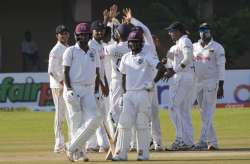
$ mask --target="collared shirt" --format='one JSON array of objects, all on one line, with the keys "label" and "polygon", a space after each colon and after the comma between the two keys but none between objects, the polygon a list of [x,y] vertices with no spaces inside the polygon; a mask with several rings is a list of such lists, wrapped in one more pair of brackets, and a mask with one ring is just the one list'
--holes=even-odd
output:
[{"label": "collared shirt", "polygon": [[50,52],[49,57],[48,72],[50,76],[50,88],[62,88],[62,84],[61,86],[60,81],[62,81],[64,79],[63,70],[62,62],[63,54],[67,47],[61,43],[59,42],[57,42],[57,43],[52,49]]},{"label": "collared shirt", "polygon": [[194,49],[193,53],[193,57],[195,62],[195,73],[198,80],[214,79],[219,80],[224,80],[225,68],[225,51],[222,45],[212,39],[208,44],[204,47],[201,46],[201,41],[199,41],[193,44]]},{"label": "collared shirt", "polygon": [[134,55],[130,52],[126,54],[122,57],[119,69],[121,73],[126,75],[126,90],[130,91],[131,90],[142,90],[145,86],[147,84],[151,82],[153,82],[154,77],[152,71],[153,67],[156,67],[159,62],[158,58],[154,55],[151,52],[147,53],[144,51],[142,51],[138,54]]},{"label": "collared shirt", "polygon": [[63,55],[63,66],[69,66],[70,68],[69,77],[70,75],[70,80],[71,84],[79,84],[77,83],[84,85],[93,85],[95,84],[96,70],[97,67],[100,67],[100,59],[97,55],[95,50],[90,48],[87,52],[83,51],[79,46],[77,43],[75,45],[68,48],[66,50]]}]

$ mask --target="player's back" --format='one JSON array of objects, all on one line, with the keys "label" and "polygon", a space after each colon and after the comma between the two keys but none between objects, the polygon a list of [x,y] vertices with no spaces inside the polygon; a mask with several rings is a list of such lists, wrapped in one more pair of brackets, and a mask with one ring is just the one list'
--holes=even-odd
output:
[{"label": "player's back", "polygon": [[111,59],[111,68],[112,70],[111,75],[111,79],[117,80],[121,80],[121,73],[120,73],[118,68],[119,68],[120,63],[122,56],[130,51],[130,49],[128,47],[128,43],[126,42],[119,42],[121,43],[110,45],[107,49],[107,55],[110,55]]}]

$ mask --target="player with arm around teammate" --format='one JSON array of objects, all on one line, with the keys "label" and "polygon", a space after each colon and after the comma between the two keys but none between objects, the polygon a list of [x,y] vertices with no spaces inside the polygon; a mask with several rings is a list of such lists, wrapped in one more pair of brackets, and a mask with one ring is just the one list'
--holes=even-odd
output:
[{"label": "player with arm around teammate", "polygon": [[84,161],[88,161],[84,151],[84,146],[87,141],[96,131],[96,129],[100,126],[101,118],[101,114],[97,111],[97,107],[94,95],[94,90],[95,80],[100,80],[99,70],[100,64],[100,58],[96,56],[96,51],[89,48],[88,43],[91,36],[91,32],[89,24],[85,23],[81,23],[76,26],[75,31],[75,36],[76,44],[66,49],[63,55],[64,76],[65,80],[64,97],[69,113],[70,123],[71,127],[72,135],[71,139],[66,147],[66,155],[70,161],[74,161],[79,160],[79,157],[82,157]]},{"label": "player with arm around teammate", "polygon": [[[63,54],[67,47],[68,47],[69,31],[66,26],[62,25],[58,25],[56,28],[56,34],[57,42],[50,52],[49,59],[48,72],[50,76],[50,87],[52,92],[53,100],[55,107],[54,131],[55,137],[55,141],[54,152],[59,153],[65,150],[64,140],[63,127],[63,122],[66,116],[67,123],[69,128],[68,115],[67,111],[63,97],[63,79],[64,79],[62,62]],[[70,132],[69,134],[69,139],[70,137]]]},{"label": "player with arm around teammate", "polygon": [[210,27],[206,22],[201,24],[199,28],[200,40],[193,44],[194,50],[193,54],[195,63],[196,87],[196,97],[199,105],[201,109],[200,112],[202,120],[202,127],[199,142],[195,146],[196,150],[218,149],[218,145],[215,130],[213,126],[213,118],[214,112],[216,108],[216,102],[217,98],[220,99],[224,96],[224,89],[223,91],[225,68],[225,50],[221,44],[213,40]]},{"label": "player with arm around teammate", "polygon": [[172,78],[172,83],[169,90],[170,100],[169,107],[170,113],[176,113],[174,114],[169,114],[176,117],[175,121],[176,131],[176,138],[174,142],[171,147],[172,150],[185,150],[193,148],[193,131],[190,113],[192,108],[193,85],[194,81],[194,69],[192,57],[193,51],[192,41],[188,38],[187,33],[185,27],[182,23],[178,22],[174,22],[166,29],[171,37],[171,39],[175,42],[175,46],[171,49],[173,56],[173,66],[172,71],[168,71],[166,75],[167,78]]},{"label": "player with arm around teammate", "polygon": [[123,75],[123,79],[126,79],[123,83],[123,87],[126,92],[123,98],[123,108],[118,124],[118,139],[116,145],[115,155],[112,160],[115,161],[127,160],[127,154],[129,149],[129,145],[131,136],[131,129],[134,125],[136,128],[138,144],[137,151],[138,155],[137,160],[149,160],[149,140],[150,136],[149,131],[149,123],[151,112],[151,108],[150,97],[147,86],[151,83],[152,85],[154,78],[151,70],[153,66],[161,70],[165,70],[165,68],[153,54],[142,51],[143,47],[143,37],[141,32],[137,31],[134,31],[129,34],[128,41],[128,45],[131,51],[123,56],[119,68],[120,71]]}]

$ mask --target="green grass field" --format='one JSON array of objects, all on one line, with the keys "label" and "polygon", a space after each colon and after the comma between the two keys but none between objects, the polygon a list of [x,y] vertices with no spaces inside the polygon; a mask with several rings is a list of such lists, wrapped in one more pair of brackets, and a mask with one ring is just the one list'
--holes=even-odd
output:
[{"label": "green grass field", "polygon": [[[48,112],[49,113],[41,112],[29,112],[0,112],[0,163],[7,164],[57,164],[72,163],[67,161],[64,154],[53,154],[53,148],[54,139],[53,132],[53,123],[54,113]],[[223,150],[211,152],[207,151],[199,152],[189,151],[191,152],[171,152],[151,153],[151,160],[144,163],[160,164],[167,163],[179,164],[183,163],[187,164],[202,163],[210,163],[215,164],[219,163],[234,164],[242,163],[250,164],[250,110],[242,109],[233,110],[217,110],[215,114],[215,118],[214,122],[219,142],[219,146]],[[172,142],[174,137],[174,133],[173,128],[166,111],[161,111],[161,120],[162,136],[164,144],[169,146]],[[194,110],[192,114],[195,135],[195,140],[197,141],[200,131],[200,119],[198,110]],[[101,153],[91,153],[89,156],[92,163],[111,163],[104,161],[105,154]],[[132,152],[129,156],[130,161],[122,163],[142,163],[135,161],[137,155]]]}]

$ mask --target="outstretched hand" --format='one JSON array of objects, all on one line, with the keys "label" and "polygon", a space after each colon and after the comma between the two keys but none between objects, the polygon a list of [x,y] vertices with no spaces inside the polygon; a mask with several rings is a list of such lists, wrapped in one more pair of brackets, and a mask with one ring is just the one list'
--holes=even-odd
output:
[{"label": "outstretched hand", "polygon": [[109,16],[111,19],[117,17],[119,14],[118,10],[118,6],[115,4],[113,4],[110,8],[109,12]]},{"label": "outstretched hand", "polygon": [[130,8],[126,8],[124,9],[123,10],[123,15],[124,13],[123,19],[126,23],[130,23],[131,21],[132,16],[132,12]]}]

